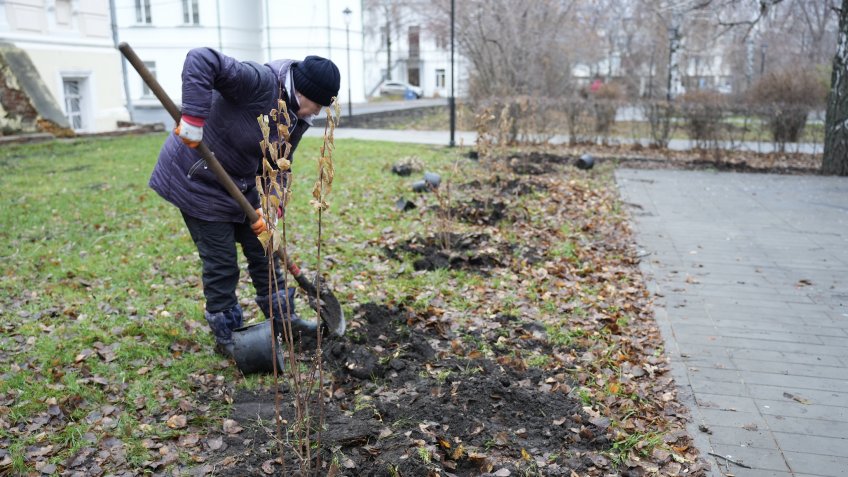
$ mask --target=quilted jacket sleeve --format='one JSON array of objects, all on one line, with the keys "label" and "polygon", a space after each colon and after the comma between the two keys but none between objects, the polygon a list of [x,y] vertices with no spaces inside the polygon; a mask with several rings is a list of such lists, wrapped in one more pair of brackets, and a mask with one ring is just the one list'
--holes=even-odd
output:
[{"label": "quilted jacket sleeve", "polygon": [[250,103],[253,95],[260,91],[260,74],[255,63],[242,63],[235,59],[209,48],[197,48],[189,51],[185,60],[182,73],[182,113],[202,118],[208,118],[214,96],[212,91],[216,91],[222,96],[232,101]]}]

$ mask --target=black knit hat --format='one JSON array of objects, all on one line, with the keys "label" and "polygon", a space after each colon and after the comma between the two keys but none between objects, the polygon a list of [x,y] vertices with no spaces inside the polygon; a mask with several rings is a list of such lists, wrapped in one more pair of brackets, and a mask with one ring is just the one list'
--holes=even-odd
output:
[{"label": "black knit hat", "polygon": [[340,86],[340,74],[338,69],[332,61],[318,56],[307,56],[304,60],[293,64],[291,68],[295,90],[312,101],[323,106],[329,106],[333,97],[337,96]]}]

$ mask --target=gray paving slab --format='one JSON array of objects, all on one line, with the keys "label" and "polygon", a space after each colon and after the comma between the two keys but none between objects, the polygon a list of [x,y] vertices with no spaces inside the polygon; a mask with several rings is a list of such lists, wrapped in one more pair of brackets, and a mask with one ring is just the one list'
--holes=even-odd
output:
[{"label": "gray paving slab", "polygon": [[774,450],[778,449],[777,444],[772,432],[763,429],[751,427],[743,433],[734,427],[714,426],[709,429],[711,442],[730,446],[749,447],[763,449],[770,449]]},{"label": "gray paving slab", "polygon": [[[442,145],[449,145],[450,134],[449,130],[431,131],[419,131],[380,129],[362,129],[345,127],[343,117],[341,126],[335,130],[335,139],[345,139],[374,140],[407,143]],[[366,105],[354,105],[354,114],[374,112],[379,109],[409,109],[420,106],[438,105],[439,99],[434,100],[418,100],[414,102],[407,102],[399,107],[394,105],[384,108],[378,103],[373,105],[366,110]],[[775,145],[769,142],[759,142],[744,141],[731,144],[722,144],[721,147],[731,150],[766,152],[772,152],[776,150]],[[815,143],[787,144],[787,152],[798,152],[814,154],[822,152],[822,145]],[[478,138],[475,131],[455,131],[454,138],[457,145],[473,146]],[[691,141],[672,139],[668,145],[668,149],[680,151],[690,150],[695,146]],[[645,146],[650,145],[650,140],[643,138],[631,138],[619,137],[612,140],[611,144],[632,144],[637,142]],[[565,135],[556,135],[548,140],[552,144],[565,144],[569,142],[569,137]],[[310,128],[305,134],[308,137],[320,137],[323,133],[323,127]],[[174,128],[172,122],[166,129]]]},{"label": "gray paving slab", "polygon": [[749,384],[748,389],[751,397],[770,400],[777,400],[782,398],[814,403],[836,405],[840,403],[848,402],[848,393],[838,393],[831,391],[825,391],[795,388],[791,385],[774,386]]},{"label": "gray paving slab", "polygon": [[766,416],[764,420],[768,423],[768,428],[773,432],[781,432],[806,435],[838,438],[843,440],[848,439],[848,425],[844,422],[815,419],[780,416]]},{"label": "gray paving slab", "polygon": [[[783,453],[787,460],[788,465],[800,473],[811,474],[826,477],[844,477],[848,471],[848,458],[828,455],[799,452],[784,451]],[[741,477],[742,474],[736,474]]]},{"label": "gray paving slab", "polygon": [[622,200],[630,211],[649,291],[655,294],[655,317],[662,332],[681,400],[692,412],[691,432],[702,453],[713,463],[713,475],[745,477],[774,476],[848,476],[848,178],[678,171],[621,170],[615,173]]}]

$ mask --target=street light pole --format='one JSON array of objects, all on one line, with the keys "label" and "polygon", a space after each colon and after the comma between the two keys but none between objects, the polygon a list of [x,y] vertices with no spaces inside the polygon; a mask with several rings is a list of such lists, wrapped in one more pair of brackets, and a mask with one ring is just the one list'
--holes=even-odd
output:
[{"label": "street light pole", "polygon": [[454,74],[455,65],[454,65],[455,19],[455,0],[451,0],[451,11],[450,15],[451,23],[451,53],[450,57],[451,67],[451,81],[449,103],[449,112],[450,132],[449,147],[455,147],[456,111],[454,83],[455,83]]},{"label": "street light pole", "polygon": [[766,42],[762,42],[761,45],[761,59],[760,72],[760,76],[763,76],[765,68],[766,54],[766,50],[767,52],[768,45]]},{"label": "street light pole", "polygon": [[352,118],[353,115],[352,110],[351,77],[350,54],[350,40],[349,33],[352,14],[350,8],[346,7],[343,11],[344,19],[346,27],[347,56],[348,88],[348,117]]}]

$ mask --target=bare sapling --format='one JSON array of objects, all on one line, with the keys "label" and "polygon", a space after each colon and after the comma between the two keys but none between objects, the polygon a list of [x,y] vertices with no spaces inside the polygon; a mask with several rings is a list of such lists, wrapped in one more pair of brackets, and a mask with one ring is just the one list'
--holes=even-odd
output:
[{"label": "bare sapling", "polygon": [[491,107],[484,107],[479,114],[475,114],[475,124],[477,132],[477,137],[476,144],[478,156],[481,159],[485,158],[490,154],[495,142],[495,137],[492,131],[491,124],[496,118],[492,111]]},{"label": "bare sapling", "polygon": [[[308,366],[298,366],[298,353],[303,350],[295,348],[295,338],[291,325],[293,303],[289,303],[288,292],[280,293],[277,274],[282,270],[283,276],[281,282],[285,291],[290,283],[288,267],[275,267],[275,253],[288,260],[285,210],[292,196],[291,146],[290,139],[292,120],[284,99],[278,98],[278,107],[257,118],[263,139],[260,143],[263,155],[261,175],[257,176],[257,189],[260,193],[260,202],[267,229],[259,235],[269,261],[269,309],[276,305],[275,316],[286,316],[280,321],[271,320],[272,338],[272,353],[276,357],[278,348],[283,346],[288,366],[278,371],[276,359],[273,363],[275,395],[275,419],[283,473],[287,475],[284,451],[289,450],[297,457],[300,475],[309,475],[321,467],[319,454],[313,457],[312,453],[321,447],[321,431],[324,425],[323,400],[322,326],[318,326],[316,351]],[[327,108],[327,121],[319,162],[319,177],[313,192],[313,204],[318,209],[317,270],[319,297],[322,290],[320,265],[321,261],[322,213],[329,207],[325,198],[330,193],[333,176],[332,151],[334,147],[333,134],[340,112],[334,97],[334,109]],[[279,382],[280,375],[289,382],[295,417],[291,423],[282,418],[282,398]],[[271,300],[273,296],[284,296],[285,302]],[[276,128],[276,137],[272,137],[272,127]],[[317,320],[321,324],[320,305]],[[281,322],[283,330],[275,329]],[[318,406],[310,406],[314,399]],[[317,408],[317,416],[312,414]]]},{"label": "bare sapling", "polygon": [[[335,149],[334,138],[335,128],[341,117],[341,110],[336,97],[332,97],[331,107],[326,108],[326,121],[318,164],[318,176],[312,191],[313,198],[310,202],[317,211],[318,232],[316,239],[316,281],[315,286],[318,292],[317,301],[321,303],[321,294],[325,288],[322,282],[321,255],[323,232],[323,214],[329,207],[327,198],[331,191],[335,172],[333,163],[332,154]],[[318,383],[317,394],[319,421],[317,436],[317,449],[321,449],[321,433],[323,429],[325,420],[323,402],[324,381],[322,351],[322,345],[321,306],[319,306],[317,319],[319,324],[317,332],[317,346],[313,361],[313,369],[317,370]],[[316,465],[316,470],[321,468],[320,453]]]},{"label": "bare sapling", "polygon": [[[444,181],[444,188],[431,184],[427,184],[434,194],[439,204],[437,215],[437,240],[444,253],[449,254],[452,247],[453,235],[452,204],[451,185],[450,177]],[[458,161],[454,163],[452,175],[458,174]]]}]

